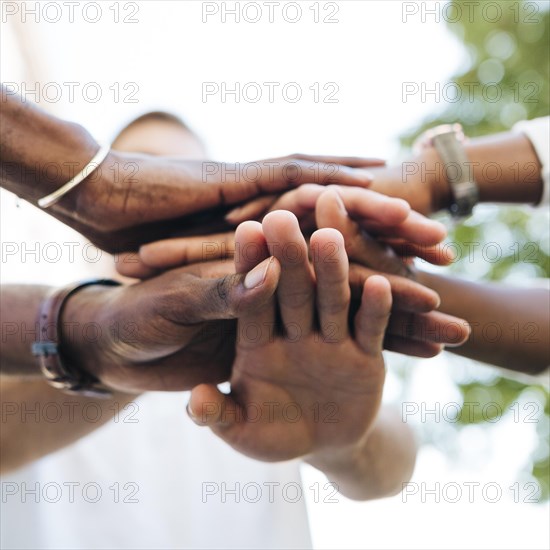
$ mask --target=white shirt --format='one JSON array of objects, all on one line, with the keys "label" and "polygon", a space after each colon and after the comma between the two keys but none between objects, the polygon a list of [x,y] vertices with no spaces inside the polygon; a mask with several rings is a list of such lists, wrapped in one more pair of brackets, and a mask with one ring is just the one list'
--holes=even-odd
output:
[{"label": "white shirt", "polygon": [[522,121],[514,125],[513,129],[524,133],[531,142],[541,164],[542,165],[541,174],[543,181],[543,194],[537,206],[547,206],[550,202],[550,117],[542,117],[528,121]]},{"label": "white shirt", "polygon": [[299,462],[294,461],[275,464],[261,463],[238,454],[208,430],[194,425],[187,416],[185,407],[188,396],[182,393],[149,393],[119,413],[117,421],[113,420],[78,442],[2,479],[1,547],[13,549],[91,549],[260,548],[311,548],[304,493],[300,488]]}]

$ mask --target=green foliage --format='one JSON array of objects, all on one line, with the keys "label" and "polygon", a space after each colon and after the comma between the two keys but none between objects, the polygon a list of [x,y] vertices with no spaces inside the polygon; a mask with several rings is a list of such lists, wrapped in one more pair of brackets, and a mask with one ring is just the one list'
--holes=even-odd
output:
[{"label": "green foliage", "polygon": [[[464,15],[456,22],[448,23],[449,29],[464,45],[468,60],[464,72],[455,76],[452,81],[461,92],[446,103],[445,108],[403,137],[402,143],[409,146],[422,131],[438,124],[460,122],[468,136],[486,135],[509,129],[518,121],[548,115],[550,110],[549,69],[549,15],[547,3],[498,1],[502,15],[497,22],[492,22],[494,11],[486,18],[482,12],[484,2],[472,3],[461,0],[452,0],[453,8],[467,15],[474,5],[471,17]],[[478,209],[471,218],[451,230],[449,240],[457,245],[459,257],[450,269],[457,274],[473,279],[494,280],[507,280],[513,283],[535,277],[550,278],[549,212],[497,206]],[[459,429],[465,424],[484,424],[490,429],[492,419],[488,409],[486,414],[481,414],[484,404],[497,403],[505,414],[514,414],[510,405],[522,403],[526,395],[536,394],[541,406],[532,421],[536,423],[539,445],[530,458],[526,456],[526,470],[540,483],[542,500],[550,498],[550,409],[549,389],[505,378],[499,370],[489,383],[484,375],[467,383],[457,383],[465,403],[484,401],[474,414],[461,414],[461,421],[452,425]],[[489,249],[488,242],[497,244]],[[472,242],[480,244],[472,248]]]},{"label": "green foliage", "polygon": [[495,18],[495,10],[484,12],[483,2],[473,3],[466,0],[452,0],[463,15],[457,22],[448,23],[449,30],[465,45],[469,66],[466,71],[451,80],[460,88],[459,100],[455,101],[451,91],[445,109],[403,138],[408,145],[422,129],[438,124],[460,121],[469,136],[479,136],[509,129],[517,121],[548,115],[550,96],[550,70],[548,52],[550,44],[548,19],[549,11],[543,11],[544,3],[537,4],[531,1],[513,2],[505,0],[499,0],[501,17],[495,23],[489,20]]}]

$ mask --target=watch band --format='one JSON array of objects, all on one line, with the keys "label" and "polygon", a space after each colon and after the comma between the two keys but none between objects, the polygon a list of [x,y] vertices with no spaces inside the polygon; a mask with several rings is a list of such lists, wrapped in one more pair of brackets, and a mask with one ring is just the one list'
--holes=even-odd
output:
[{"label": "watch band", "polygon": [[464,136],[461,124],[439,126],[427,131],[421,139],[422,144],[431,144],[438,153],[445,168],[445,173],[450,187],[453,203],[449,206],[449,210],[454,217],[463,217],[471,215],[474,207],[479,202],[479,192],[478,187],[469,168],[469,160],[463,146]]},{"label": "watch band", "polygon": [[67,364],[63,357],[63,343],[61,339],[61,318],[64,307],[68,299],[83,288],[93,285],[120,286],[117,281],[106,279],[92,279],[56,290],[44,300],[40,307],[38,320],[39,340],[32,344],[32,354],[38,357],[41,371],[50,385],[67,393],[76,394],[92,397],[108,398],[112,395],[109,389],[104,386],[92,375]]}]

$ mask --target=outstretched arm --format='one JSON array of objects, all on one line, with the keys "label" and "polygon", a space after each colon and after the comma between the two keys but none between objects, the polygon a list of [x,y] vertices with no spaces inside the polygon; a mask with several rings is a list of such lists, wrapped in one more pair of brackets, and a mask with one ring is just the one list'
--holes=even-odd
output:
[{"label": "outstretched arm", "polygon": [[[515,131],[472,139],[464,145],[470,164],[464,168],[472,174],[478,184],[480,202],[531,204],[537,204],[541,199],[543,192],[542,164],[531,142],[524,133]],[[391,196],[405,199],[413,209],[427,215],[449,207],[451,203],[451,193],[445,173],[445,166],[436,150],[432,147],[428,147],[418,155],[396,166],[372,169],[373,181],[369,188]]]},{"label": "outstretched arm", "polygon": [[534,374],[542,372],[550,366],[550,290],[543,288],[518,288],[492,283],[476,283],[424,272],[418,272],[418,281],[436,291],[441,298],[441,310],[446,313],[460,317],[468,321],[471,327],[471,335],[467,342],[458,348],[451,349],[454,353],[501,367],[520,372]]},{"label": "outstretched arm", "polygon": [[[380,161],[365,159],[298,155],[249,163],[227,163],[171,158],[111,151],[99,167],[47,211],[82,234],[103,249],[113,253],[138,248],[142,243],[183,232],[208,233],[215,227],[230,227],[223,221],[223,212],[230,206],[269,193],[280,192],[306,182],[331,183],[365,186],[370,182],[370,174],[363,168],[373,165],[380,165]],[[0,159],[1,186],[32,203],[58,189],[85,168],[100,148],[84,127],[48,115],[2,86],[1,90]]]},{"label": "outstretched arm", "polygon": [[[466,321],[469,323],[471,332],[468,339],[460,346],[447,347],[449,351],[498,366],[526,373],[538,373],[547,368],[550,363],[549,351],[550,315],[550,292],[544,288],[522,289],[498,284],[466,282],[460,279],[415,270],[410,266],[409,276],[437,293],[441,299],[440,312],[459,318],[438,327],[422,325],[415,319],[404,317],[392,325],[388,333],[403,337],[416,335],[422,340],[438,339],[443,342],[449,342],[454,334],[462,336]],[[339,207],[333,195],[335,191],[327,189],[318,200],[316,210],[318,227],[335,227],[342,233],[350,259],[363,265],[391,273],[399,273],[404,268],[401,260],[388,249],[372,240],[347,214],[345,208]],[[442,254],[435,246],[432,252],[436,258]],[[457,343],[462,343],[464,338],[457,338]]]},{"label": "outstretched arm", "polygon": [[[37,360],[31,353],[31,345],[38,337],[36,323],[38,310],[50,289],[44,286],[15,285],[2,287],[1,300],[2,349],[0,367],[0,405],[2,412],[0,436],[0,474],[13,470],[56,450],[66,446],[100,427],[135,397],[130,393],[114,392],[110,399],[99,399],[76,395],[68,395],[48,385],[40,373]],[[82,413],[88,409],[92,419]]]},{"label": "outstretched arm", "polygon": [[216,269],[213,264],[192,274],[184,271],[165,273],[162,277],[141,284],[124,287],[89,286],[68,298],[58,323],[60,345],[66,365],[91,374],[113,389],[112,398],[101,399],[63,393],[46,383],[31,352],[32,343],[41,339],[37,325],[40,304],[53,289],[44,286],[8,285],[1,287],[2,352],[0,365],[1,421],[0,440],[2,472],[14,469],[65,446],[88,434],[121,412],[136,395],[147,390],[183,390],[201,382],[226,380],[234,353],[234,331],[229,320],[206,324],[208,319],[233,319],[248,307],[259,307],[273,292],[277,282],[272,272],[264,271],[265,279],[249,289],[243,275],[229,275],[220,264]]},{"label": "outstretched arm", "polygon": [[399,493],[412,476],[416,459],[417,447],[412,430],[401,418],[398,412],[391,407],[382,405],[371,431],[361,447],[354,451],[343,449],[339,452],[334,451],[328,455],[313,457],[306,461],[323,472],[338,488],[340,492],[349,498],[357,500],[369,500],[392,496]]},{"label": "outstretched arm", "polygon": [[69,445],[91,433],[111,420],[133,412],[135,408],[124,409],[137,397],[129,393],[115,392],[110,399],[100,399],[76,395],[68,395],[54,388],[38,377],[25,379],[9,376],[0,376],[0,404],[2,411],[2,428],[0,432],[0,474],[15,470],[46,455]]}]

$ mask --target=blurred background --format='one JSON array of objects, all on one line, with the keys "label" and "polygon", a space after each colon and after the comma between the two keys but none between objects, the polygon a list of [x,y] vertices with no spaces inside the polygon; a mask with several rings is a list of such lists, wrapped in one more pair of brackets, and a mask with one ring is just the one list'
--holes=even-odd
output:
[{"label": "blurred background", "polygon": [[[100,10],[75,8],[74,17],[43,6],[62,2],[2,2],[1,77],[27,99],[56,115],[83,124],[97,139],[108,140],[130,119],[153,108],[171,111],[183,117],[203,138],[215,160],[245,161],[297,152],[376,156],[395,163],[405,158],[415,137],[424,129],[445,122],[461,122],[470,137],[510,129],[516,121],[549,115],[549,1],[440,2],[358,1],[280,3],[271,16],[264,3],[176,1],[99,2]],[[428,361],[388,354],[389,373],[385,400],[403,410],[403,419],[415,426],[422,444],[415,474],[408,492],[384,501],[357,504],[340,497],[338,503],[307,503],[315,548],[549,548],[549,408],[548,377],[520,377],[446,353]],[[516,285],[548,284],[550,244],[548,211],[528,208],[478,206],[473,216],[456,227],[443,215],[461,255],[449,270],[472,280],[503,280]],[[2,281],[59,284],[112,269],[112,258],[85,247],[79,236],[10,194],[1,192]],[[51,243],[79,242],[75,258],[69,258],[67,249],[52,261]],[[304,468],[304,486],[324,479],[313,468]],[[26,5],[40,4],[39,17],[23,11]],[[470,256],[467,243],[479,243]],[[237,7],[239,19],[226,11]],[[265,83],[274,83],[272,98]],[[428,490],[437,490],[439,503]]]}]

